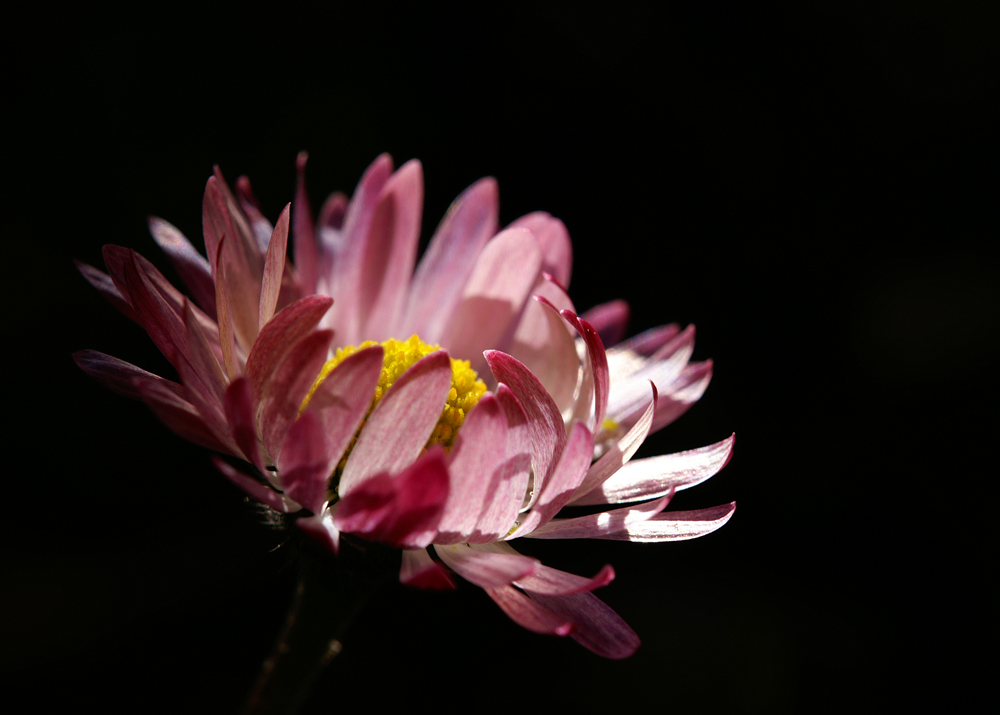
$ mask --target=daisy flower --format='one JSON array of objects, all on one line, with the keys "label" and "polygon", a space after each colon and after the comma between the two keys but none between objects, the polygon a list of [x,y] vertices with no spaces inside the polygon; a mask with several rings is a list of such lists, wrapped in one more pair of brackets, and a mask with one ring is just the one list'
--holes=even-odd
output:
[{"label": "daisy flower", "polygon": [[[207,184],[203,201],[204,257],[171,223],[152,217],[149,228],[188,288],[190,298],[178,291],[150,262],[128,248],[105,246],[106,273],[79,263],[80,272],[120,310],[143,327],[180,376],[178,383],[94,350],[75,354],[79,367],[119,393],[145,401],[168,427],[185,438],[242,461],[240,468],[218,457],[214,463],[223,474],[262,505],[293,517],[297,526],[336,553],[344,533],[402,549],[400,581],[422,588],[454,588],[453,573],[483,589],[513,621],[534,632],[568,635],[605,658],[627,658],[640,644],[635,632],[591,592],[615,578],[609,565],[590,578],[558,571],[516,551],[510,543],[519,538],[562,539],[594,538],[654,542],[694,538],[709,533],[730,519],[736,504],[685,512],[663,512],[675,491],[696,485],[719,471],[731,456],[735,437],[689,452],[631,460],[646,435],[671,423],[699,399],[711,378],[712,362],[691,362],[695,329],[667,325],[621,342],[629,308],[619,300],[578,315],[568,295],[573,251],[563,222],[543,212],[526,215],[499,231],[497,182],[488,177],[472,185],[453,203],[417,263],[423,199],[422,165],[413,160],[396,169],[385,154],[366,170],[352,196],[331,194],[314,220],[304,185],[306,155],[301,154],[296,197],[272,224],[264,217],[244,176],[232,191],[217,168]],[[607,508],[574,516],[562,510],[575,506]],[[295,265],[286,258],[290,236]]]}]

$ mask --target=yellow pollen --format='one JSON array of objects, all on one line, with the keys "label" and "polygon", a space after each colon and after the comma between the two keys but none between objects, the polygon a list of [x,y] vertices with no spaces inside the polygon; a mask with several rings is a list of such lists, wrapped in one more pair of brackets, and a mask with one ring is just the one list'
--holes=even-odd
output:
[{"label": "yellow pollen", "polygon": [[606,431],[611,432],[615,431],[618,427],[618,423],[614,420],[610,418],[605,418],[602,423],[602,429]]},{"label": "yellow pollen", "polygon": [[[468,361],[451,358],[452,380],[446,403],[425,448],[438,444],[449,450],[467,414],[478,402],[486,390],[485,384],[480,380]],[[368,417],[384,395],[404,372],[423,357],[441,348],[437,345],[429,345],[413,334],[408,340],[402,341],[391,338],[380,343],[384,352],[383,366],[372,402],[354,438],[342,458],[337,471],[341,471]],[[299,414],[304,411],[316,390],[331,372],[346,358],[365,348],[380,344],[373,341],[366,341],[357,346],[337,348],[335,356],[325,363],[320,373],[300,407]]]}]

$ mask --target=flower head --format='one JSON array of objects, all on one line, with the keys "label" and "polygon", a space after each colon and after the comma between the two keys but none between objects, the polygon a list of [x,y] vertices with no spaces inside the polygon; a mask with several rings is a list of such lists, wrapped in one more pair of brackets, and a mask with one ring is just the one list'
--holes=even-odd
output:
[{"label": "flower head", "polygon": [[[297,516],[295,524],[336,552],[344,533],[402,548],[401,582],[424,588],[453,587],[452,572],[481,587],[516,622],[533,631],[572,636],[589,649],[611,658],[628,657],[640,643],[632,629],[590,592],[615,578],[609,565],[591,579],[559,571],[515,551],[509,543],[518,538],[660,541],[691,538],[712,532],[731,517],[735,504],[688,512],[663,513],[674,491],[696,485],[719,471],[732,455],[733,437],[689,452],[631,461],[644,437],[677,418],[701,396],[711,376],[712,362],[691,363],[694,327],[663,326],[619,344],[629,310],[620,300],[578,315],[567,293],[573,255],[563,222],[544,213],[528,214],[499,232],[496,181],[486,178],[472,185],[451,206],[418,264],[416,260],[423,194],[421,165],[413,160],[394,171],[390,157],[382,155],[367,170],[350,200],[336,192],[325,202],[315,223],[305,193],[303,153],[296,197],[272,225],[263,215],[244,176],[232,192],[217,169],[207,184],[202,208],[207,259],[173,225],[151,218],[150,230],[187,284],[192,300],[178,292],[151,263],[127,248],[105,246],[106,273],[80,263],[81,273],[125,314],[141,325],[180,374],[176,383],[99,352],[85,350],[74,357],[83,369],[120,393],[143,400],[179,435],[251,465],[241,470],[217,457],[218,469],[253,498],[275,511]],[[609,510],[578,516],[560,515],[564,507],[607,505]],[[295,264],[285,258],[290,234]]]}]

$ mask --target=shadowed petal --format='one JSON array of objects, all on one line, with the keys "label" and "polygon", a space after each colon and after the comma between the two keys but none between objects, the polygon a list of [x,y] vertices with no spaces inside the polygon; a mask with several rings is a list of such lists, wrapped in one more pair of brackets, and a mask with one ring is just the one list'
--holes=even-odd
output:
[{"label": "shadowed petal", "polygon": [[[605,565],[595,577],[589,579],[548,567],[539,562],[532,572],[514,581],[514,585],[527,591],[549,595],[563,595],[593,590],[606,585],[615,578],[614,569],[609,565]],[[508,542],[497,542],[473,547],[478,550],[497,554],[520,555]]]},{"label": "shadowed petal", "polygon": [[516,623],[526,629],[535,633],[565,636],[571,633],[573,629],[573,624],[539,604],[511,586],[503,586],[496,588],[485,589],[488,596]]},{"label": "shadowed petal", "polygon": [[400,574],[400,583],[413,587],[428,590],[453,590],[457,587],[445,568],[431,558],[426,548],[417,550],[402,550],[402,556]]},{"label": "shadowed petal", "polygon": [[293,513],[302,509],[298,504],[248,475],[236,469],[220,458],[213,456],[212,461],[216,468],[227,478],[252,498],[274,510],[283,513]]},{"label": "shadowed petal", "polygon": [[181,437],[212,450],[228,453],[238,453],[235,445],[227,446],[210,430],[193,405],[177,394],[167,381],[160,379],[153,380],[140,376],[133,378],[133,383],[142,400],[148,405],[165,425]]},{"label": "shadowed petal", "polygon": [[330,476],[337,457],[332,459],[325,448],[321,420],[314,414],[306,410],[290,427],[281,452],[278,466],[281,484],[287,495],[315,514],[321,513],[327,500],[326,496]]},{"label": "shadowed petal", "polygon": [[334,516],[336,505],[334,507],[325,509],[321,514],[317,514],[307,517],[301,517],[296,520],[296,525],[316,541],[330,549],[335,555],[339,553],[340,537],[340,532],[334,524]]},{"label": "shadowed petal", "polygon": [[319,250],[315,235],[315,229],[305,181],[305,170],[309,154],[303,151],[298,154],[296,161],[297,178],[296,191],[293,203],[292,225],[293,255],[300,281],[307,294],[315,293],[317,288],[319,259]]},{"label": "shadowed petal", "polygon": [[191,292],[194,299],[210,318],[215,318],[215,288],[209,263],[180,231],[170,223],[158,217],[149,217],[148,222],[151,235],[171,261],[180,276]]},{"label": "shadowed petal", "polygon": [[236,179],[235,187],[236,195],[240,206],[250,223],[253,235],[256,240],[258,249],[261,254],[266,253],[273,230],[273,226],[261,212],[260,205],[255,196],[251,187],[250,181],[247,176],[241,176]]},{"label": "shadowed petal", "polygon": [[435,550],[445,564],[466,580],[484,589],[500,587],[530,575],[540,564],[539,560],[516,553],[512,549],[506,553],[476,549],[464,544],[443,545],[435,544]]},{"label": "shadowed petal", "polygon": [[185,390],[181,385],[148,372],[130,363],[94,350],[84,350],[73,354],[74,361],[86,373],[116,393],[134,399],[143,399],[134,382],[135,378],[158,382],[166,389],[174,393],[179,399],[184,399]]},{"label": "shadowed petal", "polygon": [[280,291],[285,265],[289,223],[290,203],[282,211],[269,240],[263,273],[262,284],[259,306],[258,329],[262,330],[274,314]]},{"label": "shadowed petal", "polygon": [[104,296],[110,303],[135,322],[141,325],[141,321],[132,307],[130,301],[121,292],[109,275],[87,264],[78,261],[74,261],[77,268],[86,280]]},{"label": "shadowed petal", "polygon": [[618,299],[594,307],[583,313],[580,317],[590,323],[598,333],[602,342],[606,346],[612,346],[618,344],[625,335],[628,321],[630,316],[630,308],[626,301]]},{"label": "shadowed petal", "polygon": [[[607,406],[609,390],[609,371],[604,346],[601,342],[600,337],[590,324],[576,316],[572,311],[563,310],[559,313],[568,321],[581,336],[586,344],[591,373],[594,385],[594,397],[593,412],[590,418],[589,425],[592,431],[599,429],[604,419]],[[586,416],[582,414],[581,419]]]},{"label": "shadowed petal", "polygon": [[661,513],[649,520],[634,524],[621,531],[595,537],[602,539],[639,542],[656,542],[693,539],[710,533],[720,528],[730,519],[736,508],[735,501],[721,506],[698,510]]},{"label": "shadowed petal", "polygon": [[570,634],[576,641],[596,654],[612,659],[621,659],[631,656],[641,644],[636,633],[609,607],[588,591],[564,596],[548,596],[540,594],[530,594],[531,599],[558,618],[563,618],[572,623],[573,628]]},{"label": "shadowed petal", "polygon": [[255,425],[253,405],[251,390],[248,380],[243,376],[233,381],[225,391],[224,400],[225,414],[237,445],[250,463],[254,465],[262,474],[266,472],[266,467],[261,456]]}]

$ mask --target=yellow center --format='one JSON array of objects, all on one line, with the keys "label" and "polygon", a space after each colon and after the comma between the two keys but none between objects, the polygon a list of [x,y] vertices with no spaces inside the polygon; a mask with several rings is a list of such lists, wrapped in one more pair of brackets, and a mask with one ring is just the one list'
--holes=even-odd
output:
[{"label": "yellow center", "polygon": [[[452,377],[450,389],[441,415],[424,448],[429,448],[438,443],[447,450],[451,448],[458,431],[468,413],[477,403],[486,390],[485,384],[480,380],[468,361],[451,358]],[[404,342],[391,338],[381,343],[384,353],[383,365],[371,404],[362,423],[341,460],[337,472],[341,471],[369,415],[385,394],[402,374],[424,356],[440,349],[440,346],[425,344],[416,334]],[[380,344],[373,341],[366,341],[359,345],[337,348],[335,357],[325,363],[320,373],[300,407],[300,415],[322,382],[345,358],[365,348]]]}]

